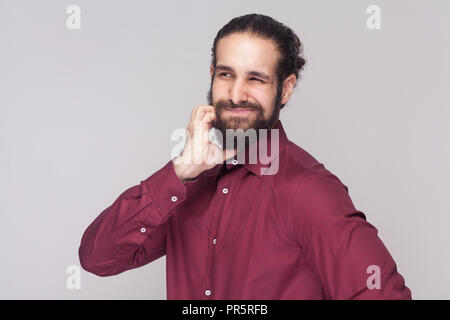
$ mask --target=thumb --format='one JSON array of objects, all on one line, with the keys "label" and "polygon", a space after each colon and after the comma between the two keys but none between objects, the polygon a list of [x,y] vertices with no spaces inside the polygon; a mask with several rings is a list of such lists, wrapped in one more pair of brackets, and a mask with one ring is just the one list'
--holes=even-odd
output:
[{"label": "thumb", "polygon": [[222,149],[214,143],[213,142],[209,142],[208,147],[206,163],[210,165],[215,164],[219,164],[225,161],[225,155]]}]

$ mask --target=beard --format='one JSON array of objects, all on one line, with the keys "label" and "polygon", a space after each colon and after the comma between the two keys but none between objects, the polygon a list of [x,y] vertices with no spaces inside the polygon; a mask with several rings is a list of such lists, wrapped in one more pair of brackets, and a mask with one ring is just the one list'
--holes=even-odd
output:
[{"label": "beard", "polygon": [[[259,103],[243,102],[235,104],[230,100],[220,100],[213,104],[212,89],[213,81],[212,79],[207,97],[208,104],[215,107],[216,118],[211,125],[221,133],[219,134],[215,132],[217,141],[218,141],[222,148],[227,149],[231,148],[236,149],[234,142],[235,136],[240,141],[245,141],[245,145],[247,145],[247,137],[250,141],[249,144],[252,144],[252,135],[248,132],[255,130],[256,135],[256,139],[260,139],[260,129],[266,129],[262,133],[269,131],[278,122],[281,105],[281,94],[282,92],[280,83],[277,86],[277,91],[274,104],[271,115],[266,119],[264,116],[262,107]],[[236,108],[244,108],[253,110],[252,113],[256,113],[255,117],[252,121],[251,116],[230,116],[226,119],[223,112],[227,109],[234,109]]]}]

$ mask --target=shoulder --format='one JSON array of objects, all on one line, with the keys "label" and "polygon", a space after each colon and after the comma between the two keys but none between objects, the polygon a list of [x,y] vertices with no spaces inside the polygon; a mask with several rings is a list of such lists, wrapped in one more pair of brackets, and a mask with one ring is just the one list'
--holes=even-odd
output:
[{"label": "shoulder", "polygon": [[[293,219],[297,218],[306,223],[330,222],[356,210],[348,192],[348,187],[333,173],[325,167],[325,165],[318,161],[309,153],[290,141],[287,145],[280,164],[281,173],[286,176],[289,182],[289,202],[288,213]],[[281,167],[284,162],[284,168]]]},{"label": "shoulder", "polygon": [[276,180],[284,184],[290,193],[295,193],[301,181],[312,180],[309,176],[322,175],[329,173],[324,164],[319,161],[307,151],[289,140],[288,140],[284,147],[279,160],[279,168]]}]

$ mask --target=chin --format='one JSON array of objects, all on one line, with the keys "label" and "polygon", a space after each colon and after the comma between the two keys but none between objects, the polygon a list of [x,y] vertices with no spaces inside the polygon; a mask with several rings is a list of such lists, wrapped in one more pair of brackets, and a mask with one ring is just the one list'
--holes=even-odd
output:
[{"label": "chin", "polygon": [[229,129],[238,129],[240,128],[244,130],[244,131],[252,127],[253,123],[253,122],[246,118],[235,118],[226,121],[226,127]]}]

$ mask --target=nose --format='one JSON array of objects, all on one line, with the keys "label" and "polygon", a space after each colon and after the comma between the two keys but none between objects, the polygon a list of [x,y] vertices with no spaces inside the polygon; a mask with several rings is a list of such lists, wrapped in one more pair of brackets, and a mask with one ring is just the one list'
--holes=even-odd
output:
[{"label": "nose", "polygon": [[232,103],[237,104],[241,102],[246,102],[248,99],[248,89],[244,81],[237,79],[238,80],[234,81],[230,88],[230,93],[229,91],[230,99],[234,102]]}]

